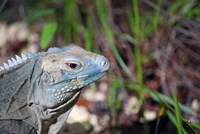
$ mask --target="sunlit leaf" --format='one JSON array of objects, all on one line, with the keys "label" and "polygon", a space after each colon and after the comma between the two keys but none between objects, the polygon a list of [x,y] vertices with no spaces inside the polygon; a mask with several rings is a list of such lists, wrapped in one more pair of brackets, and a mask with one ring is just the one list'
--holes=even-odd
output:
[{"label": "sunlit leaf", "polygon": [[48,23],[43,27],[42,31],[41,38],[40,42],[41,46],[42,49],[46,49],[47,48],[49,43],[54,35],[56,31],[58,26],[57,27],[57,23]]}]

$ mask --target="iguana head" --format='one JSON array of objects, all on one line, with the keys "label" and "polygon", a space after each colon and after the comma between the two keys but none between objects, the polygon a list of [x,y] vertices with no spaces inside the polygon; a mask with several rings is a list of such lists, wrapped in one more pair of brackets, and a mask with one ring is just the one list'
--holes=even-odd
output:
[{"label": "iguana head", "polygon": [[40,86],[42,91],[40,102],[40,105],[44,105],[46,107],[53,107],[66,102],[71,98],[78,92],[79,92],[82,87],[87,85],[97,80],[103,76],[108,70],[110,65],[107,59],[103,56],[92,53],[85,50],[79,47],[75,46],[70,46],[62,49],[56,48],[50,48],[47,52],[42,59],[41,63],[41,67],[43,71],[43,72],[41,76],[41,82],[42,86]]},{"label": "iguana head", "polygon": [[5,112],[6,114],[6,118],[13,119],[22,120],[26,122],[31,125],[38,130],[38,133],[57,133],[61,128],[64,123],[70,112],[72,107],[76,102],[80,93],[80,89],[85,86],[95,81],[103,76],[108,70],[110,66],[108,60],[104,57],[87,51],[79,47],[75,46],[71,46],[64,48],[50,48],[47,52],[43,52],[35,54],[27,54],[29,55],[22,54],[21,57],[16,55],[15,58],[10,59],[0,67],[0,88],[2,92],[5,96],[0,97],[4,102],[8,102]]}]

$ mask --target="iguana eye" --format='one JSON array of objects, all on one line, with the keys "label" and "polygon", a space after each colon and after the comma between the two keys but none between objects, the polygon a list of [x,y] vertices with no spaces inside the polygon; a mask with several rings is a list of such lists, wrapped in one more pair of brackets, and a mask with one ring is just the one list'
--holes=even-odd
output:
[{"label": "iguana eye", "polygon": [[77,70],[81,68],[81,64],[80,63],[72,62],[67,62],[66,64],[68,68],[75,70]]}]

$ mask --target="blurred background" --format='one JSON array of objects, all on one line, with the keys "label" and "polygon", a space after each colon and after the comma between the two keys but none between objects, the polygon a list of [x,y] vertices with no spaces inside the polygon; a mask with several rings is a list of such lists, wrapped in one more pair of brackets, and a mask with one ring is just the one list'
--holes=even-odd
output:
[{"label": "blurred background", "polygon": [[45,51],[50,47],[64,47],[72,43],[80,46],[90,51],[101,54],[108,58],[111,64],[111,68],[107,75],[95,83],[85,88],[77,104],[72,111],[61,133],[81,134],[88,133],[92,133],[128,134],[132,133],[137,134],[200,134],[200,28],[200,2],[197,0],[0,0],[0,63],[6,62],[8,58],[21,53]]}]

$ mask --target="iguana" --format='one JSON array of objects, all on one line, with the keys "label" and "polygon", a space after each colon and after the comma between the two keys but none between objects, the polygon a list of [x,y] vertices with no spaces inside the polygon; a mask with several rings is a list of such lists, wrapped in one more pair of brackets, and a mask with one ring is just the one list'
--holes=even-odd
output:
[{"label": "iguana", "polygon": [[58,133],[65,122],[73,106],[76,102],[81,92],[81,88],[97,80],[106,74],[110,65],[107,59],[103,56],[92,53],[74,45],[63,48],[49,48],[46,52],[42,52],[35,54],[24,54],[20,57],[12,58],[5,63],[0,68],[0,133],[15,133],[19,134],[28,133],[32,133],[47,134],[45,133],[54,134]]}]

